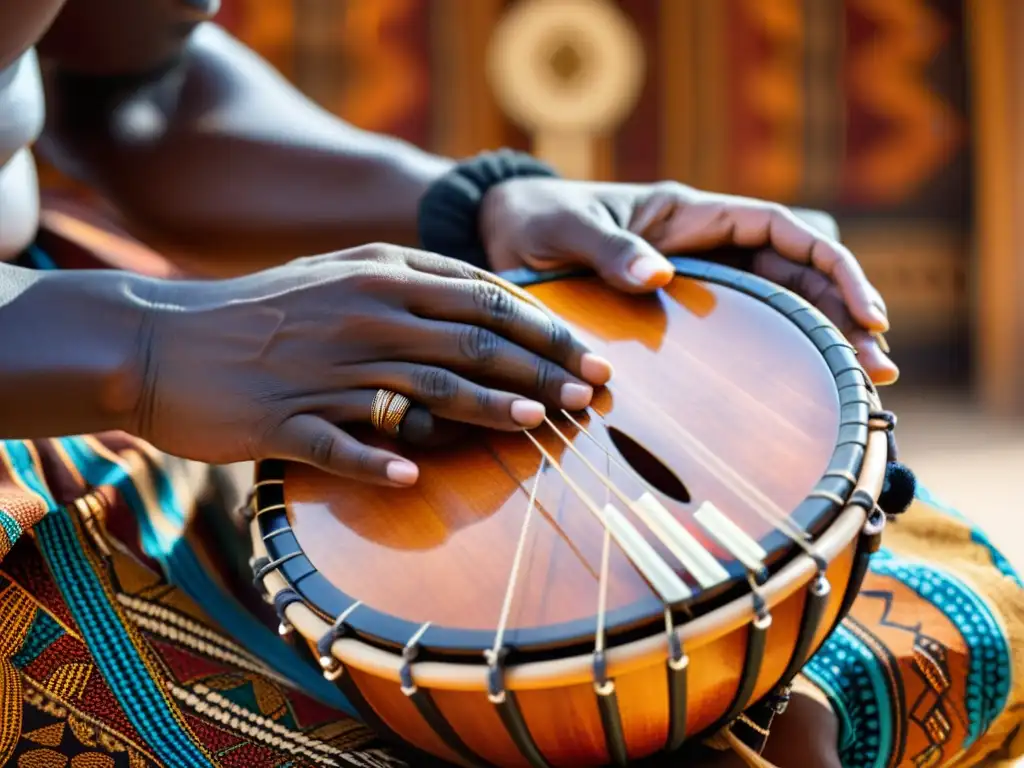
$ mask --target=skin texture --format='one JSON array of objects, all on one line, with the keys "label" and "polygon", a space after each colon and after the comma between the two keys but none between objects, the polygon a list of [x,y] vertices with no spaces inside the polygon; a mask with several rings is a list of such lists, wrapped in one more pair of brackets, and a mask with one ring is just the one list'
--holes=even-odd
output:
[{"label": "skin texture", "polygon": [[[140,406],[132,431],[173,453],[213,463],[225,463],[242,454],[251,458],[282,457],[314,464],[342,476],[404,484],[416,481],[416,466],[391,452],[363,445],[333,424],[368,421],[375,390],[382,386],[400,392],[440,416],[494,429],[515,430],[541,424],[545,405],[575,410],[589,405],[594,385],[606,382],[612,374],[608,365],[588,352],[563,325],[489,281],[478,269],[429,254],[379,245],[298,261],[253,277],[211,283],[154,285],[152,324],[144,346],[159,350],[146,367]],[[419,427],[415,419],[402,425],[407,437]],[[480,386],[478,380],[499,381],[508,389]],[[192,362],[188,368],[167,363],[188,356]],[[195,433],[205,434],[201,449],[196,445]],[[208,372],[196,378],[194,369]]]},{"label": "skin texture", "polygon": [[0,348],[0,439],[41,437],[96,432],[123,428],[130,423],[138,398],[141,382],[135,357],[145,306],[139,297],[147,284],[135,277],[104,272],[42,273],[0,264],[0,320],[4,341]]},{"label": "skin texture", "polygon": [[[674,182],[652,185],[590,184],[571,181],[524,179],[502,184],[487,194],[482,211],[481,230],[494,267],[500,270],[525,264],[539,270],[574,264],[590,265],[611,284],[630,292],[646,292],[663,286],[672,278],[672,269],[661,253],[688,253],[733,246],[757,251],[750,266],[754,272],[795,291],[811,301],[843,331],[859,352],[861,363],[877,384],[892,384],[899,372],[872,334],[888,331],[885,302],[866,278],[854,255],[839,242],[835,222],[823,215],[800,214],[779,205],[760,200],[703,192]],[[530,220],[529,227],[512,227],[512,221]]]},{"label": "skin texture", "polygon": [[[504,428],[540,422],[543,404],[580,408],[609,373],[602,361],[589,362],[590,384],[581,381],[586,367],[577,344],[515,298],[480,308],[475,317],[430,323],[405,304],[415,283],[436,300],[437,277],[461,266],[392,245],[373,248],[373,258],[338,251],[318,263],[296,262],[259,275],[211,284],[162,285],[128,276],[96,275],[94,291],[83,291],[72,301],[51,300],[71,294],[81,275],[35,274],[12,266],[0,267],[0,320],[5,330],[2,436],[25,437],[125,428],[180,456],[225,463],[279,454],[375,482],[388,482],[388,458],[354,442],[326,419],[367,418],[366,392],[391,385],[421,402],[403,431],[409,438],[429,437],[433,412],[461,422]],[[48,105],[47,131],[37,147],[59,165],[105,192],[136,225],[178,245],[198,239],[211,254],[225,238],[243,246],[258,241],[281,262],[329,241],[334,247],[388,235],[391,242],[413,239],[417,201],[427,185],[452,164],[399,142],[359,131],[336,120],[302,97],[254,55],[215,26],[196,27],[205,15],[176,0],[71,0],[47,31],[59,6],[4,5],[0,15],[6,58],[28,57],[29,83],[20,100],[41,104],[33,43],[39,40]],[[376,346],[353,345],[343,360],[379,364],[346,382],[357,389],[340,393],[337,375],[324,384],[325,366],[345,339],[363,338],[372,308]],[[419,345],[388,366],[385,309],[393,309],[392,325]],[[201,436],[225,412],[238,417],[219,445]],[[36,226],[34,209],[6,250],[9,256],[22,248]],[[8,142],[20,157],[40,126],[36,120]],[[371,283],[390,293],[391,305],[369,305],[363,291]],[[416,467],[401,461],[390,472],[402,482],[415,481]],[[198,356],[224,375],[197,379],[193,375]],[[35,201],[34,179],[13,192],[22,200]],[[493,313],[520,320],[533,313],[535,322],[511,328]],[[488,387],[464,379],[461,373],[488,374]],[[391,261],[415,258],[420,268],[396,269]],[[422,373],[417,362],[444,366],[440,374]],[[48,353],[25,356],[24,350],[43,347]],[[177,388],[184,381],[208,386]]]},{"label": "skin texture", "polygon": [[122,24],[110,25],[127,7],[136,16],[145,8],[172,6],[169,0],[72,0],[39,48],[46,70],[48,127],[38,149],[57,165],[106,193],[151,245],[189,252],[192,257],[271,265],[292,258],[380,241],[404,245],[415,245],[417,202],[428,185],[452,165],[449,160],[429,155],[402,141],[362,131],[340,121],[301,95],[266,63],[217,26],[182,24],[176,50],[142,60],[140,52],[123,61],[118,54]]},{"label": "skin texture", "polygon": [[37,57],[31,46],[40,37],[59,10],[63,0],[8,0],[0,8],[0,261],[25,248],[34,235],[38,214],[35,168],[28,147],[42,132],[44,113]]},{"label": "skin texture", "polygon": [[[112,273],[41,274],[0,263],[0,437],[27,437],[127,429],[176,454],[218,463],[270,456],[294,459],[373,482],[414,483],[417,469],[397,456],[359,444],[335,423],[366,420],[370,392],[383,385],[407,392],[420,403],[403,424],[403,435],[427,442],[446,424],[464,422],[506,429],[539,421],[541,404],[581,408],[612,372],[544,316],[494,289],[476,272],[400,246],[414,243],[417,200],[452,161],[342,123],[302,97],[261,60],[207,20],[216,7],[187,0],[3,0],[0,17],[0,260],[12,258],[33,239],[37,221],[37,188],[29,147],[104,193],[152,245],[187,250],[196,257],[284,265],[249,277],[205,283],[168,283]],[[850,334],[871,374],[882,384],[896,373],[868,332],[885,330],[884,306],[834,232],[808,225],[774,204],[702,193],[679,185],[608,185],[534,179],[497,186],[486,198],[480,226],[494,268],[582,263],[625,290],[643,292],[663,286],[669,275],[659,253],[733,244],[756,250],[753,269],[806,295]],[[824,738],[799,752],[803,765],[836,766],[834,739]],[[284,264],[310,252],[329,255]]]},{"label": "skin texture", "polygon": [[[29,7],[21,0],[4,6],[6,37],[3,61],[23,58],[37,37],[44,64],[50,118],[38,147],[62,167],[105,192],[136,225],[153,233],[152,239],[217,250],[227,241],[273,251],[276,243],[310,249],[317,243],[365,242],[377,230],[393,242],[413,232],[419,194],[451,164],[396,141],[353,130],[307,101],[249,51],[214,26],[201,23],[212,9],[178,0],[71,0],[47,30],[59,6],[52,2]],[[777,205],[698,192],[677,184],[617,185],[531,179],[499,185],[488,194],[481,214],[481,232],[495,268],[583,263],[622,289],[638,292],[658,289],[670,276],[658,249],[688,251],[727,243],[760,250],[753,267],[805,293],[849,332],[871,374],[882,383],[896,375],[868,331],[885,330],[884,307],[848,250]],[[160,302],[139,302],[146,291],[109,290],[103,301],[119,313],[118,327],[137,321],[134,345],[104,350],[116,341],[90,342],[94,314],[76,302],[35,310],[18,288],[40,278],[4,275],[9,304],[23,312],[24,349],[35,342],[35,333],[99,347],[88,359],[109,362],[86,365],[77,378],[60,369],[62,380],[97,379],[94,391],[118,391],[118,409],[137,398],[128,425],[163,448],[193,457],[209,458],[201,438],[185,446],[155,428],[152,370],[164,377],[191,365],[190,351],[215,346],[211,361],[231,359],[239,334],[228,326],[180,323],[174,334],[157,332],[171,315],[193,313],[188,295],[173,303],[177,313],[155,311]],[[219,302],[249,307],[248,322],[273,334],[258,298],[275,294],[279,272],[267,272],[216,285]],[[326,289],[300,282],[280,298],[285,316],[307,302],[324,306],[321,322],[346,330],[348,261],[335,258],[338,280],[322,280],[339,291],[333,302],[318,302],[305,293]],[[410,414],[407,435],[423,442],[435,439],[449,422],[481,423],[460,390],[451,409],[420,402]],[[263,456],[251,447],[265,444],[266,424],[256,418],[234,452],[218,452],[222,462]],[[123,422],[108,401],[84,398],[72,423]],[[552,405],[550,394],[523,387],[524,377],[499,366],[495,394],[513,391]],[[582,374],[555,357],[533,370],[533,382],[563,381]],[[44,400],[9,416],[7,429],[36,435],[41,427],[30,420],[47,411]],[[265,387],[264,372],[252,357],[235,384]],[[410,360],[398,360],[375,381],[360,381],[361,390],[387,386]],[[326,354],[309,343],[292,364],[311,371]],[[186,417],[194,403],[236,394],[227,390],[174,401]],[[56,373],[33,390],[52,396],[59,386]],[[324,436],[318,435],[302,454],[324,456]],[[365,478],[381,480],[379,463]],[[308,417],[325,419],[328,413],[314,410]],[[267,398],[287,399],[286,393],[270,393]],[[24,92],[38,93],[36,80]],[[401,295],[402,284],[386,289]],[[554,362],[558,376],[545,373]]]},{"label": "skin texture", "polygon": [[0,257],[23,249],[34,237],[38,213],[35,167],[27,145],[37,137],[43,126],[44,113],[40,89],[40,80],[35,52],[29,49],[0,71],[0,168],[0,247]]}]

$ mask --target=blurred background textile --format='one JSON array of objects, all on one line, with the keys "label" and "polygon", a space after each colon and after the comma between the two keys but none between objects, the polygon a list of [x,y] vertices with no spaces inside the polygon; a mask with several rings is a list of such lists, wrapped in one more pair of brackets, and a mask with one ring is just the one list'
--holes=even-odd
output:
[{"label": "blurred background textile", "polygon": [[[573,1],[571,14],[547,13],[549,4],[495,0],[224,0],[220,20],[325,107],[361,127],[393,134],[435,151],[460,156],[502,144],[530,150],[536,135],[496,98],[494,69],[510,70],[497,77],[538,81],[530,53],[553,73],[550,96],[537,94],[534,100],[554,102],[571,90],[628,104],[621,122],[597,126],[591,137],[590,177],[620,181],[679,180],[703,188],[829,210],[887,300],[893,316],[892,344],[899,349],[906,382],[964,386],[971,380],[969,291],[974,166],[964,6],[957,0],[670,0]],[[638,91],[624,87],[603,97],[600,58],[617,45],[609,23],[586,18],[607,4],[615,6],[640,40],[643,72]],[[519,22],[513,33],[537,39],[515,58],[493,48],[504,24]],[[562,20],[575,15],[575,28]]]},{"label": "blurred background textile", "polygon": [[[903,379],[885,395],[900,415],[905,457],[936,491],[994,529],[1012,556],[1024,566],[1024,525],[1012,473],[1024,470],[1024,431],[1015,420],[1024,410],[1024,265],[1018,257],[1024,236],[1024,160],[1016,133],[1024,123],[1024,51],[1024,4],[1019,0],[224,0],[218,21],[266,58],[322,107],[363,128],[393,134],[440,153],[463,158],[481,149],[508,146],[535,151],[570,175],[620,181],[675,179],[702,188],[824,209],[837,217],[844,237],[888,302],[893,326],[889,339]],[[65,183],[49,172],[43,177],[52,190]]]}]

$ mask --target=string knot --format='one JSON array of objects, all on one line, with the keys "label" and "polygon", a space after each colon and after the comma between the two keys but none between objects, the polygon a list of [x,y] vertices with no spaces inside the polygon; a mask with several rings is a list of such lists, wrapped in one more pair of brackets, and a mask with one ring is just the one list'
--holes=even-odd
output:
[{"label": "string knot", "polygon": [[323,663],[325,659],[333,663],[332,649],[335,642],[350,633],[350,628],[347,623],[349,616],[361,605],[361,601],[356,601],[341,613],[335,620],[331,626],[317,641],[317,651]]},{"label": "string knot", "polygon": [[824,579],[828,566],[828,562],[820,553],[810,553],[818,573],[818,579]]},{"label": "string knot", "polygon": [[271,562],[270,557],[263,556],[250,559],[250,567],[253,572],[253,584],[256,589],[265,594],[263,583],[263,577],[265,574],[265,566]]},{"label": "string knot", "polygon": [[668,640],[670,656],[670,664],[675,668],[679,668],[683,663],[686,657],[682,643],[678,635],[675,631],[668,632]]},{"label": "string knot", "polygon": [[593,663],[594,688],[598,695],[603,696],[607,696],[614,692],[614,684],[609,680],[607,672],[607,662],[604,650],[595,650],[594,654]]},{"label": "string knot", "polygon": [[484,652],[488,667],[487,677],[488,697],[492,703],[499,704],[505,702],[506,694],[504,676],[504,662],[507,651],[504,647],[496,650],[489,650]]},{"label": "string knot", "polygon": [[876,431],[886,431],[887,447],[887,462],[893,462],[898,460],[898,447],[896,442],[894,433],[897,423],[897,417],[893,412],[884,410],[870,412],[868,423],[869,429]]}]

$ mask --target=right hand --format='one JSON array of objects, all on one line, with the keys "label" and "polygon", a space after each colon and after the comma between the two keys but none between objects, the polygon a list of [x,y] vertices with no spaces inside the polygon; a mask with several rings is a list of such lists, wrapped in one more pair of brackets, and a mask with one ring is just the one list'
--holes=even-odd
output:
[{"label": "right hand", "polygon": [[[604,384],[611,376],[610,364],[590,353],[560,322],[485,279],[477,268],[428,253],[385,245],[373,245],[305,259],[246,277],[210,282],[162,282],[155,286],[143,339],[144,379],[132,431],[166,453],[214,464],[274,458],[305,462],[338,475],[388,485],[414,484],[419,468],[394,452],[364,444],[336,425],[369,420],[371,402],[378,388],[394,389],[442,419],[509,431],[542,424],[546,406],[578,410],[589,405],[594,385]],[[430,430],[431,418],[418,420]]]}]

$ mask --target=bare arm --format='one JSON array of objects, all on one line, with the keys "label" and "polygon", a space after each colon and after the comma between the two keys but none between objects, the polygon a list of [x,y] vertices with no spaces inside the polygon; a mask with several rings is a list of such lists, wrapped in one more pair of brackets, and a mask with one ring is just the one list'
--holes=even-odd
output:
[{"label": "bare arm", "polygon": [[71,0],[40,48],[46,62],[50,120],[39,150],[67,171],[96,185],[156,244],[220,253],[225,247],[294,256],[375,241],[414,244],[417,204],[427,185],[450,166],[448,162],[395,139],[361,131],[332,116],[301,95],[264,61],[214,24],[182,25],[181,4],[158,0]]},{"label": "bare arm", "polygon": [[144,333],[145,299],[150,282],[130,275],[108,271],[38,272],[0,262],[0,373],[0,438],[37,438],[126,428],[136,404],[141,386],[140,335]]}]

